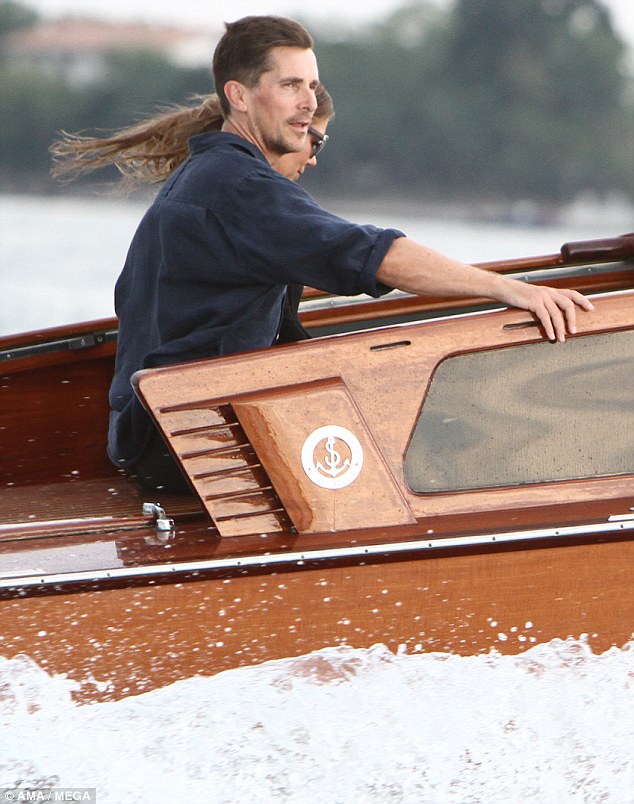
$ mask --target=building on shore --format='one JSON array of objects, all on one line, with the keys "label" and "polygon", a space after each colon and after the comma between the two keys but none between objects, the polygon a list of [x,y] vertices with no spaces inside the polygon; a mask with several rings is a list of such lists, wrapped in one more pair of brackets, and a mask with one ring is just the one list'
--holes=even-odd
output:
[{"label": "building on shore", "polygon": [[223,31],[219,29],[189,29],[159,24],[110,22],[88,18],[71,17],[53,21],[43,21],[27,29],[20,30],[8,35],[3,44],[3,51],[8,63],[17,67],[35,69],[59,76],[75,84],[90,83],[105,73],[109,54],[119,51],[141,50],[158,53],[179,67],[197,68],[211,65],[212,54]]}]

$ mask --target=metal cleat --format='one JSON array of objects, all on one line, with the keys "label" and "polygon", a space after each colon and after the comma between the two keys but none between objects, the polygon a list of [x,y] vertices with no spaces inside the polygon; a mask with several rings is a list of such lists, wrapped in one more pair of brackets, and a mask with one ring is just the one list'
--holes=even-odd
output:
[{"label": "metal cleat", "polygon": [[143,503],[143,514],[154,516],[154,522],[155,526],[158,531],[173,531],[175,527],[173,519],[167,517],[163,508],[157,503]]}]

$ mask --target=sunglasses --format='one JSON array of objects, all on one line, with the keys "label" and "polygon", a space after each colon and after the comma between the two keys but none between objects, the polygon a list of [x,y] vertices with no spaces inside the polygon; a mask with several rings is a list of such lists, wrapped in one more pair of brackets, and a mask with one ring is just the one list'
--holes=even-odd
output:
[{"label": "sunglasses", "polygon": [[320,132],[316,129],[312,127],[308,127],[308,135],[314,139],[310,154],[310,158],[314,158],[319,154],[326,144],[329,138],[329,136]]}]

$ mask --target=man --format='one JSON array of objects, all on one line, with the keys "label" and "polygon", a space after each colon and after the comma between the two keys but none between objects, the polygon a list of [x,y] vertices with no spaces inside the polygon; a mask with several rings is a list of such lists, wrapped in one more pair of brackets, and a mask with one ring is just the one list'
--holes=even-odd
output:
[{"label": "man", "polygon": [[318,70],[311,36],[294,21],[275,17],[248,17],[228,25],[214,55],[214,81],[225,120],[221,132],[196,136],[190,142],[191,157],[169,177],[137,230],[116,288],[115,303],[120,325],[116,368],[110,394],[111,412],[108,453],[115,464],[136,473],[142,483],[151,488],[177,492],[188,488],[156,429],[131,390],[130,376],[139,369],[273,345],[277,335],[287,285],[305,284],[338,294],[379,296],[396,287],[417,294],[484,296],[536,312],[549,338],[562,340],[575,329],[575,305],[591,310],[591,304],[578,293],[528,285],[460,263],[407,239],[401,231],[353,224],[322,209],[309,194],[274,169],[284,154],[302,151],[317,104]]}]

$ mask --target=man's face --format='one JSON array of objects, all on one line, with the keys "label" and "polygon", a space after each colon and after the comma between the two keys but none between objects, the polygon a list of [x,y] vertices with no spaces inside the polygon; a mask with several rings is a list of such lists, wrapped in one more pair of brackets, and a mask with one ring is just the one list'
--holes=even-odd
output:
[{"label": "man's face", "polygon": [[255,87],[246,90],[248,108],[247,112],[252,133],[257,143],[270,162],[275,160],[284,153],[299,152],[305,147],[307,131],[317,107],[315,92],[320,80],[314,51],[288,47],[272,48],[270,58],[272,69],[263,74]]}]

